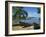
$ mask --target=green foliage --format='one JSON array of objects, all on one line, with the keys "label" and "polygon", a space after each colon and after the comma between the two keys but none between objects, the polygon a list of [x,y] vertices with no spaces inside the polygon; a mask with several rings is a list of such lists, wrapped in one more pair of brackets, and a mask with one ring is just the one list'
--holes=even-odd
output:
[{"label": "green foliage", "polygon": [[40,8],[36,8],[38,9],[38,13],[40,13]]},{"label": "green foliage", "polygon": [[24,9],[23,11],[23,7],[13,7],[13,16],[12,14],[14,20],[15,19],[27,19],[25,18],[29,15],[28,14]]},{"label": "green foliage", "polygon": [[40,24],[38,24],[34,23],[34,29],[40,29]]}]

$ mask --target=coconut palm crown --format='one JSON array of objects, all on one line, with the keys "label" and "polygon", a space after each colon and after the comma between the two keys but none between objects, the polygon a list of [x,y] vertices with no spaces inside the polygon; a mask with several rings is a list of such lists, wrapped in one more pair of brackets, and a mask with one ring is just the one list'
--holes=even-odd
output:
[{"label": "coconut palm crown", "polygon": [[23,7],[15,7],[17,8],[13,7],[14,8],[13,11],[13,19],[26,19],[28,15],[28,14],[24,9],[23,11]]}]

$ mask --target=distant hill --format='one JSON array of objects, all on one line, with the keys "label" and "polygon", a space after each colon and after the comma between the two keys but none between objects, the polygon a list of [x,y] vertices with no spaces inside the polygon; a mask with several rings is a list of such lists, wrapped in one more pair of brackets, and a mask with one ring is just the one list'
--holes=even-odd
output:
[{"label": "distant hill", "polygon": [[22,25],[22,23],[25,24],[23,23],[28,24],[32,25],[33,23],[40,24],[40,19],[37,17],[30,17],[26,19],[16,20],[16,19],[13,21],[11,22],[14,24],[20,24],[20,21]]},{"label": "distant hill", "polygon": [[30,17],[25,20],[22,20],[20,21],[26,23],[31,24],[33,23],[40,24],[40,21],[38,17]]}]

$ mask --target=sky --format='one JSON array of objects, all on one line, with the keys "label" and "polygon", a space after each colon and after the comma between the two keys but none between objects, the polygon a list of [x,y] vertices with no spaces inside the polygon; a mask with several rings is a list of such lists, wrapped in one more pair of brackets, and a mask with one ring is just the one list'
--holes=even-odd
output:
[{"label": "sky", "polygon": [[23,7],[23,10],[27,11],[28,15],[28,17],[39,17],[41,15],[39,14],[38,13],[38,9],[35,7]]}]

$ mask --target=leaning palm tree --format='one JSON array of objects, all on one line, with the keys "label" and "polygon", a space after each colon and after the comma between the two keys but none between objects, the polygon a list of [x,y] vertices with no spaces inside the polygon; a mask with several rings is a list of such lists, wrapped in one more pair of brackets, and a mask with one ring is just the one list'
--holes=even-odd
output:
[{"label": "leaning palm tree", "polygon": [[23,7],[16,7],[15,9],[14,7],[13,13],[14,11],[13,19],[20,19],[18,20],[23,19],[27,19],[25,18],[29,15],[28,14],[24,9],[23,11]]}]

